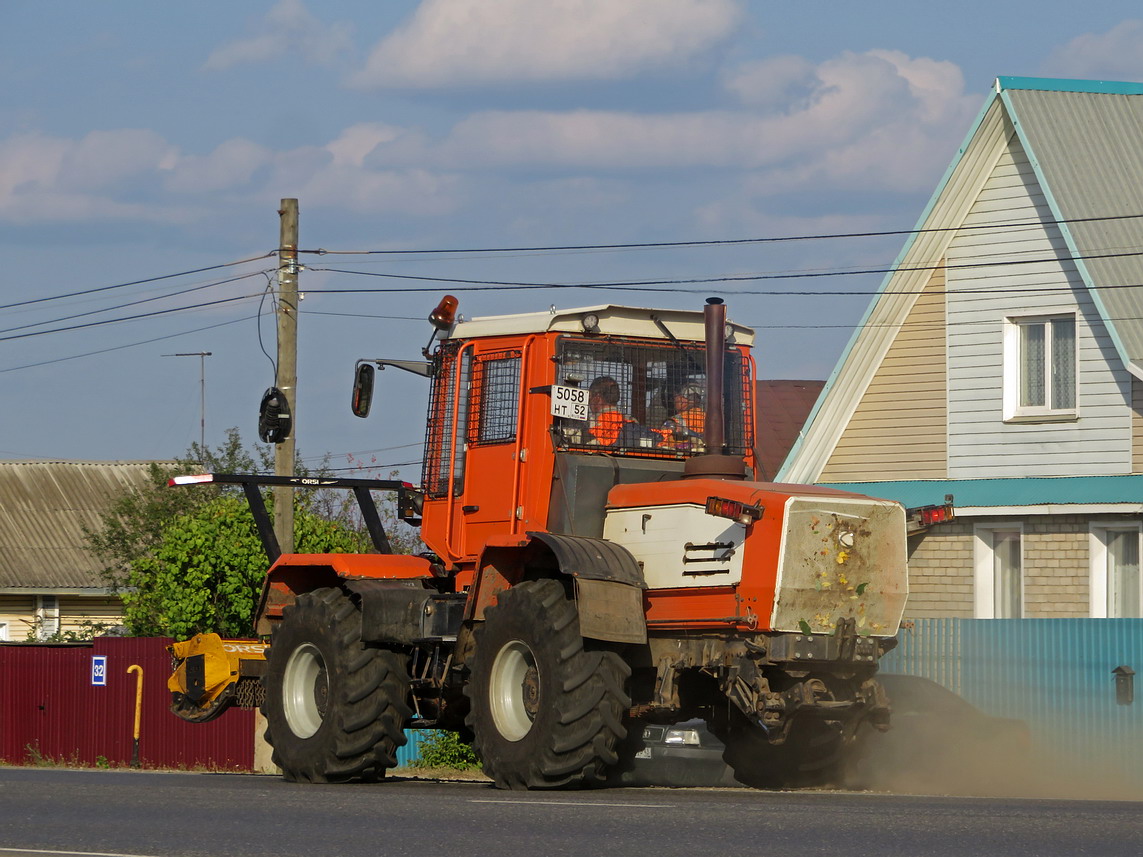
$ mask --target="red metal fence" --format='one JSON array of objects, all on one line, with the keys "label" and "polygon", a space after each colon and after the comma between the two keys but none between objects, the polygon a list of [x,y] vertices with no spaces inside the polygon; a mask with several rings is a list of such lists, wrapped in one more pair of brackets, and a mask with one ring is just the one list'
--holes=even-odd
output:
[{"label": "red metal fence", "polygon": [[[147,767],[253,770],[253,712],[232,708],[210,724],[192,724],[181,720],[168,711],[170,696],[166,686],[171,664],[165,646],[171,641],[160,638],[101,638],[88,645],[0,645],[0,760],[20,764],[51,759],[75,764],[124,766],[131,763],[137,677],[126,670],[133,665],[141,666],[144,674],[140,734],[140,765]],[[105,685],[98,685],[93,666],[99,658],[106,658]]]}]

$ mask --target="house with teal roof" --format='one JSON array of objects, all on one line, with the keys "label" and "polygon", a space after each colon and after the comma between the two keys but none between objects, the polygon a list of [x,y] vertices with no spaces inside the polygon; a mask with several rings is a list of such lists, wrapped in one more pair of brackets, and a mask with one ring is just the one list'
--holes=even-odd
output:
[{"label": "house with teal roof", "polygon": [[939,503],[952,494],[958,517],[911,539],[909,617],[1143,617],[1140,559],[1143,525],[1143,83],[1001,77],[855,332],[778,475],[779,481],[820,483],[899,500],[907,506]]}]

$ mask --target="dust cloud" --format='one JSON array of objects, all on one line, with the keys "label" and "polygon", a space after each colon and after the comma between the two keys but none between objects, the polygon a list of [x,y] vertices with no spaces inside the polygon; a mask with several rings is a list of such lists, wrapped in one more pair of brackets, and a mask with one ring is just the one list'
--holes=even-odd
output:
[{"label": "dust cloud", "polygon": [[901,793],[963,796],[1143,801],[1143,778],[1137,770],[1132,778],[1123,767],[1124,759],[1080,758],[1061,751],[1046,740],[1033,740],[1018,721],[1001,721],[994,730],[983,730],[971,735],[933,735],[910,724],[882,733],[869,732],[861,737],[847,765],[843,784],[846,789]]}]

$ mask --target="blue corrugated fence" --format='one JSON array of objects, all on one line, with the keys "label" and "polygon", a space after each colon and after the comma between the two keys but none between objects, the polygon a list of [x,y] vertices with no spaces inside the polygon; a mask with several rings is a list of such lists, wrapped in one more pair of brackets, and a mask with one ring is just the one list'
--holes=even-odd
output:
[{"label": "blue corrugated fence", "polygon": [[1143,782],[1143,692],[1132,705],[1117,705],[1114,670],[1122,664],[1143,674],[1143,619],[1039,619],[1005,620],[921,619],[908,624],[899,634],[899,646],[882,661],[882,672],[924,676],[948,687],[988,714],[1023,719],[1029,726],[1035,745],[1118,774],[1131,781]]}]

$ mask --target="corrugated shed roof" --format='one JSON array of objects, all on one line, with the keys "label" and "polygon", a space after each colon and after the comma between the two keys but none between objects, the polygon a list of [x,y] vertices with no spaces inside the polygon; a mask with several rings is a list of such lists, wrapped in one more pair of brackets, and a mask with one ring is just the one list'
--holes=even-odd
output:
[{"label": "corrugated shed roof", "polygon": [[1143,475],[1118,476],[1046,477],[949,480],[919,480],[835,483],[822,483],[824,487],[834,488],[897,501],[908,507],[942,504],[946,494],[953,494],[955,507],[1000,507],[1126,504],[1143,504]]},{"label": "corrugated shed roof", "polygon": [[1078,263],[1126,364],[1143,377],[1143,254],[1143,164],[1143,85],[1000,78],[1004,99],[1051,205],[1064,223],[1061,228],[1079,259]]},{"label": "corrugated shed roof", "polygon": [[758,380],[756,384],[756,448],[761,471],[760,478],[772,481],[796,440],[825,383],[820,380]]},{"label": "corrugated shed roof", "polygon": [[83,528],[98,528],[101,516],[124,491],[146,484],[151,462],[0,461],[0,588],[23,587],[41,587],[46,590],[70,588],[101,588],[105,585],[99,575],[101,564],[87,549]]}]

